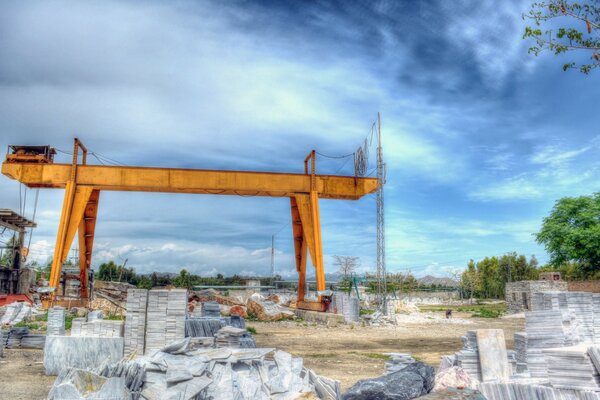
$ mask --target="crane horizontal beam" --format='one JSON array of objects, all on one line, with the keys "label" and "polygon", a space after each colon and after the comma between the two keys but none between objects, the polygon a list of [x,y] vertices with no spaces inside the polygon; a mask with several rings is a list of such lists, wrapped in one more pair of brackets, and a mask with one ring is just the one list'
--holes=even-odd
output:
[{"label": "crane horizontal beam", "polygon": [[[299,193],[309,193],[311,189],[311,176],[304,174],[186,169],[149,167],[84,165],[78,164],[75,184],[79,187],[89,186],[97,190],[183,193],[198,194],[291,197]],[[44,164],[5,162],[2,165],[2,173],[8,177],[16,180],[31,188],[65,188],[71,176],[72,164]],[[377,188],[377,178],[324,175],[315,175],[315,185],[319,198],[356,200],[367,194],[375,192]]]}]

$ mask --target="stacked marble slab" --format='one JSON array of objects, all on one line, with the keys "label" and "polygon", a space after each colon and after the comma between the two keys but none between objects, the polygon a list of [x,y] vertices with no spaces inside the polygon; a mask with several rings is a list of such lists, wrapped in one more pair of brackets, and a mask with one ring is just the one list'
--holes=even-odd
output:
[{"label": "stacked marble slab", "polygon": [[484,395],[487,400],[600,400],[600,393],[589,391],[583,391],[560,389],[531,383],[511,382],[505,383],[487,382],[479,385],[479,391]]},{"label": "stacked marble slab", "polygon": [[527,334],[524,332],[515,332],[514,335],[515,359],[516,359],[516,370],[515,372],[519,374],[527,371]]},{"label": "stacked marble slab", "polygon": [[146,317],[146,331],[145,354],[158,350],[175,341],[185,338],[185,316],[187,305],[187,290],[183,289],[174,289],[170,290],[159,289],[148,291],[148,303]]},{"label": "stacked marble slab", "polygon": [[148,295],[148,290],[144,289],[129,289],[127,292],[127,301],[126,306],[127,310],[124,328],[124,347],[125,355],[129,356],[134,353],[140,355],[144,354],[145,346],[146,314]]},{"label": "stacked marble slab", "polygon": [[21,337],[20,348],[29,349],[44,349],[46,337],[46,335],[40,334],[28,334]]},{"label": "stacked marble slab", "polygon": [[570,292],[567,294],[569,311],[575,315],[579,326],[580,340],[587,343],[593,343],[594,339],[594,315],[592,294],[587,292]]},{"label": "stacked marble slab", "polygon": [[199,318],[187,318],[185,321],[185,337],[212,337],[222,328],[228,325],[226,318],[208,318],[203,317]]},{"label": "stacked marble slab", "polygon": [[21,341],[23,337],[29,334],[29,327],[14,327],[10,329],[7,337],[6,346],[8,348],[19,348],[21,344]]},{"label": "stacked marble slab", "polygon": [[600,377],[588,353],[588,346],[584,344],[574,346],[542,350],[546,359],[548,368],[548,377],[552,386],[556,388],[582,390],[600,390]]},{"label": "stacked marble slab", "polygon": [[219,303],[215,302],[203,302],[202,305],[202,316],[205,317],[212,317],[216,318],[220,317],[220,307]]},{"label": "stacked marble slab", "polygon": [[481,380],[481,370],[479,360],[479,356],[476,333],[475,331],[468,331],[465,336],[460,337],[463,343],[463,349],[456,354],[457,365],[463,369],[472,379],[479,381]]},{"label": "stacked marble slab", "polygon": [[5,345],[6,347],[7,338],[9,331],[6,329],[0,329],[0,357],[3,357],[4,349]]},{"label": "stacked marble slab", "polygon": [[593,307],[594,333],[594,343],[600,343],[600,294],[596,293],[593,293],[592,296]]},{"label": "stacked marble slab", "polygon": [[104,320],[98,319],[90,321],[86,321],[85,318],[76,318],[72,320],[71,336],[88,336],[111,337],[123,337],[123,321],[115,320]]},{"label": "stacked marble slab", "polygon": [[237,328],[230,326],[225,326],[219,330],[215,336],[216,347],[222,347],[239,348],[241,347],[240,342],[242,337],[247,334],[246,330]]},{"label": "stacked marble slab", "polygon": [[56,306],[48,309],[47,333],[48,337],[53,335],[58,336],[65,335],[65,320],[66,312],[65,308]]},{"label": "stacked marble slab", "polygon": [[561,310],[545,310],[541,311],[525,312],[526,321],[527,347],[527,352],[526,356],[527,362],[527,368],[531,377],[536,377],[543,378],[547,377],[547,364],[542,351],[544,349],[563,347],[565,343],[565,337],[563,329],[562,314]]}]

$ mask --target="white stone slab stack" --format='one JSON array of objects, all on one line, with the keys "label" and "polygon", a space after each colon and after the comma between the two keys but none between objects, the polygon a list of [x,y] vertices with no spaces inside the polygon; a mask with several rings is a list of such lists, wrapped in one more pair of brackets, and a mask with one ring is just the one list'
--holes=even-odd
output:
[{"label": "white stone slab stack", "polygon": [[72,323],[71,336],[105,337],[123,337],[123,321],[115,320],[94,320],[90,322],[85,320],[84,318],[75,318]]},{"label": "white stone slab stack", "polygon": [[600,343],[600,293],[593,293],[592,296],[593,307],[594,329],[594,343]]},{"label": "white stone slab stack", "polygon": [[592,294],[588,292],[569,292],[567,295],[569,311],[575,315],[580,329],[580,340],[587,343],[593,343],[594,337],[594,316]]},{"label": "white stone slab stack", "polygon": [[60,336],[65,335],[65,319],[66,313],[65,308],[56,306],[51,308],[48,310],[47,333],[48,336]]},{"label": "white stone slab stack", "polygon": [[565,341],[565,337],[563,329],[562,314],[561,310],[545,310],[543,311],[534,311],[525,313],[526,321],[527,347],[527,369],[532,377],[547,377],[547,365],[542,350],[552,348],[564,346]]},{"label": "white stone slab stack", "polygon": [[457,364],[460,367],[474,380],[481,381],[481,370],[479,360],[479,355],[477,343],[476,331],[468,331],[466,335],[461,337],[463,344],[463,349],[456,354]]},{"label": "white stone slab stack", "polygon": [[544,349],[543,354],[547,361],[548,369],[548,377],[551,384],[554,388],[584,390],[600,390],[600,377],[588,354],[588,346],[584,344],[581,345],[551,349]]},{"label": "white stone slab stack", "polygon": [[148,291],[148,297],[145,350],[145,354],[158,350],[175,341],[185,338],[185,317],[187,302],[187,290],[183,289],[178,289],[168,290],[158,289]]},{"label": "white stone slab stack", "polygon": [[527,371],[527,334],[524,332],[515,332],[514,335],[514,340],[516,364],[516,373],[523,373]]},{"label": "white stone slab stack", "polygon": [[144,355],[145,346],[146,312],[148,297],[148,290],[144,289],[129,289],[127,293],[127,311],[124,329],[124,350],[126,357],[133,353],[140,355]]}]

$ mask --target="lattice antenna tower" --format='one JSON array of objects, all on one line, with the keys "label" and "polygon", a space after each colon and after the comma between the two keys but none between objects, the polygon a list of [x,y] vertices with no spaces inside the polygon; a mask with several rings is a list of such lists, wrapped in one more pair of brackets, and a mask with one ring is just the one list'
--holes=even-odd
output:
[{"label": "lattice antenna tower", "polygon": [[275,235],[272,235],[272,239],[271,254],[271,278],[274,278],[275,276],[275,272],[274,253],[274,239]]},{"label": "lattice antenna tower", "polygon": [[387,276],[385,250],[385,227],[384,186],[386,178],[386,168],[383,159],[383,153],[381,135],[381,122],[380,113],[378,113],[377,126],[377,171],[378,187],[376,199],[377,205],[377,266],[378,294],[383,315],[387,315]]}]

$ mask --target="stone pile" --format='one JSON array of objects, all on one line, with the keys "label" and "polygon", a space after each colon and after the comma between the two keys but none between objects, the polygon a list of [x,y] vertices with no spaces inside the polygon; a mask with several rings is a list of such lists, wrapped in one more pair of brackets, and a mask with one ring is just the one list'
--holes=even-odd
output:
[{"label": "stone pile", "polygon": [[124,327],[124,347],[125,355],[137,354],[138,355],[144,354],[145,335],[146,323],[146,312],[148,296],[148,290],[144,289],[129,289],[127,292],[127,297],[126,301],[127,309],[126,317]]},{"label": "stone pile", "polygon": [[261,321],[275,321],[294,317],[294,313],[278,305],[271,301],[263,300],[258,297],[252,296],[247,303],[247,310],[248,314],[252,314]]},{"label": "stone pile", "polygon": [[185,321],[185,337],[212,337],[222,328],[228,325],[227,322],[227,318],[209,318],[202,317],[198,318],[187,318]]},{"label": "stone pile", "polygon": [[256,344],[254,340],[248,332],[244,329],[237,328],[230,326],[225,326],[218,331],[215,336],[216,347],[246,348],[256,348]]},{"label": "stone pile", "polygon": [[202,311],[202,316],[205,317],[213,317],[218,318],[221,316],[219,303],[215,302],[204,302],[201,307]]},{"label": "stone pile", "polygon": [[[133,360],[124,359],[118,362],[104,365],[92,372],[66,371],[56,381],[49,398],[53,400],[65,398],[61,391],[74,388],[79,397],[67,398],[102,398],[95,393],[101,391],[106,394],[105,386],[112,378],[111,399],[121,400],[142,398],[148,400],[172,399],[268,399],[317,398],[327,400],[335,400],[340,398],[340,383],[323,377],[304,367],[302,359],[293,357],[287,353],[270,349],[206,349],[196,350],[182,349],[174,344],[168,348],[177,348],[178,354],[161,351]],[[93,395],[84,396],[81,381],[92,382]],[[273,360],[267,360],[266,355],[272,355]],[[77,376],[83,373],[83,377]]]},{"label": "stone pile", "polygon": [[47,334],[49,336],[55,335],[56,336],[65,335],[65,320],[66,312],[65,308],[56,306],[48,309]]}]

